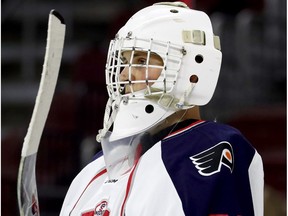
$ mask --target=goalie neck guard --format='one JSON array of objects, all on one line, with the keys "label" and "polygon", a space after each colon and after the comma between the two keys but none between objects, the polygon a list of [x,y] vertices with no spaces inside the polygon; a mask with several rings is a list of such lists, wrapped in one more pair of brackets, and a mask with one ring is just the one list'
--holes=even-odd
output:
[{"label": "goalie neck guard", "polygon": [[[151,128],[175,112],[180,109],[187,109],[196,105],[201,106],[207,104],[211,99],[215,89],[219,75],[222,57],[219,38],[213,34],[211,22],[208,16],[203,12],[188,8],[184,3],[178,2],[165,2],[152,5],[141,10],[132,16],[124,26],[120,29],[115,38],[110,43],[107,60],[106,69],[106,81],[109,98],[107,103],[104,121],[104,127],[100,132],[98,136],[98,141],[104,136],[113,123],[113,129],[110,140],[115,140],[140,133]],[[133,80],[132,71],[138,67],[142,67],[146,77],[142,80]],[[132,61],[137,52],[146,52],[146,62],[140,65]],[[157,68],[162,71],[160,75],[156,80],[149,79],[149,70]],[[163,65],[154,65],[150,64],[150,56],[157,55],[161,57],[163,61]],[[128,75],[126,80],[121,80],[121,72],[127,67]],[[123,63],[122,58],[122,54],[128,51],[132,54]],[[134,89],[135,84],[144,84],[144,89],[139,91]],[[123,90],[128,88],[130,92],[126,93]]]}]

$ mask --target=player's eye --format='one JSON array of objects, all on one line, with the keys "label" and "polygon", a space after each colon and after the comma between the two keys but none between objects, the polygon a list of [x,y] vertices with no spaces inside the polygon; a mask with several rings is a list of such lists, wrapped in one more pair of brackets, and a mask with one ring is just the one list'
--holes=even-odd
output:
[{"label": "player's eye", "polygon": [[147,63],[147,59],[145,58],[139,58],[137,61],[138,64],[146,65]]}]

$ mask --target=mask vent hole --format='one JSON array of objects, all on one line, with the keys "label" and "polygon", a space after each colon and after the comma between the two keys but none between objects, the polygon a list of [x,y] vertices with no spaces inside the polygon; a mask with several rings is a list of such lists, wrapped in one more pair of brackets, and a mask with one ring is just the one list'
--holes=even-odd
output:
[{"label": "mask vent hole", "polygon": [[150,114],[151,113],[155,110],[154,109],[153,105],[150,104],[146,106],[145,109],[146,113]]},{"label": "mask vent hole", "polygon": [[169,11],[172,13],[178,13],[178,10],[172,9]]},{"label": "mask vent hole", "polygon": [[191,75],[190,78],[190,83],[197,83],[198,81],[199,80],[197,75]]},{"label": "mask vent hole", "polygon": [[203,56],[199,54],[195,56],[195,61],[198,63],[202,63],[203,61]]}]

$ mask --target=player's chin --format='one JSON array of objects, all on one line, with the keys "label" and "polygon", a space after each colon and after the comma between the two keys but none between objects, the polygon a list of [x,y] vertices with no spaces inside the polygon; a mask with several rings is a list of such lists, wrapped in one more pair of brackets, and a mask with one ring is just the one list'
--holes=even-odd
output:
[{"label": "player's chin", "polygon": [[120,88],[120,93],[123,95],[131,94],[133,92],[135,93],[136,92],[147,88],[146,84],[134,84],[131,86],[127,85],[121,89]]},{"label": "player's chin", "polygon": [[[135,84],[131,87],[133,87],[133,92],[142,91],[140,90],[147,89],[147,85],[146,84],[138,83],[140,84]],[[129,85],[128,87],[130,92],[131,92],[131,88],[130,90]]]}]

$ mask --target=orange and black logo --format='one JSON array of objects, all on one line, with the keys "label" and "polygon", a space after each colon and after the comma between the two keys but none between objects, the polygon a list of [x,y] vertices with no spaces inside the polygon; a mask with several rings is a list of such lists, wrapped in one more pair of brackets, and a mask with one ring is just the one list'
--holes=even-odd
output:
[{"label": "orange and black logo", "polygon": [[233,172],[234,164],[234,156],[232,147],[230,143],[225,141],[223,141],[212,147],[191,157],[190,158],[195,165],[196,169],[197,168],[199,173],[204,176],[209,176],[214,174],[218,172],[220,172],[222,165],[226,166],[231,172],[232,173]]}]

